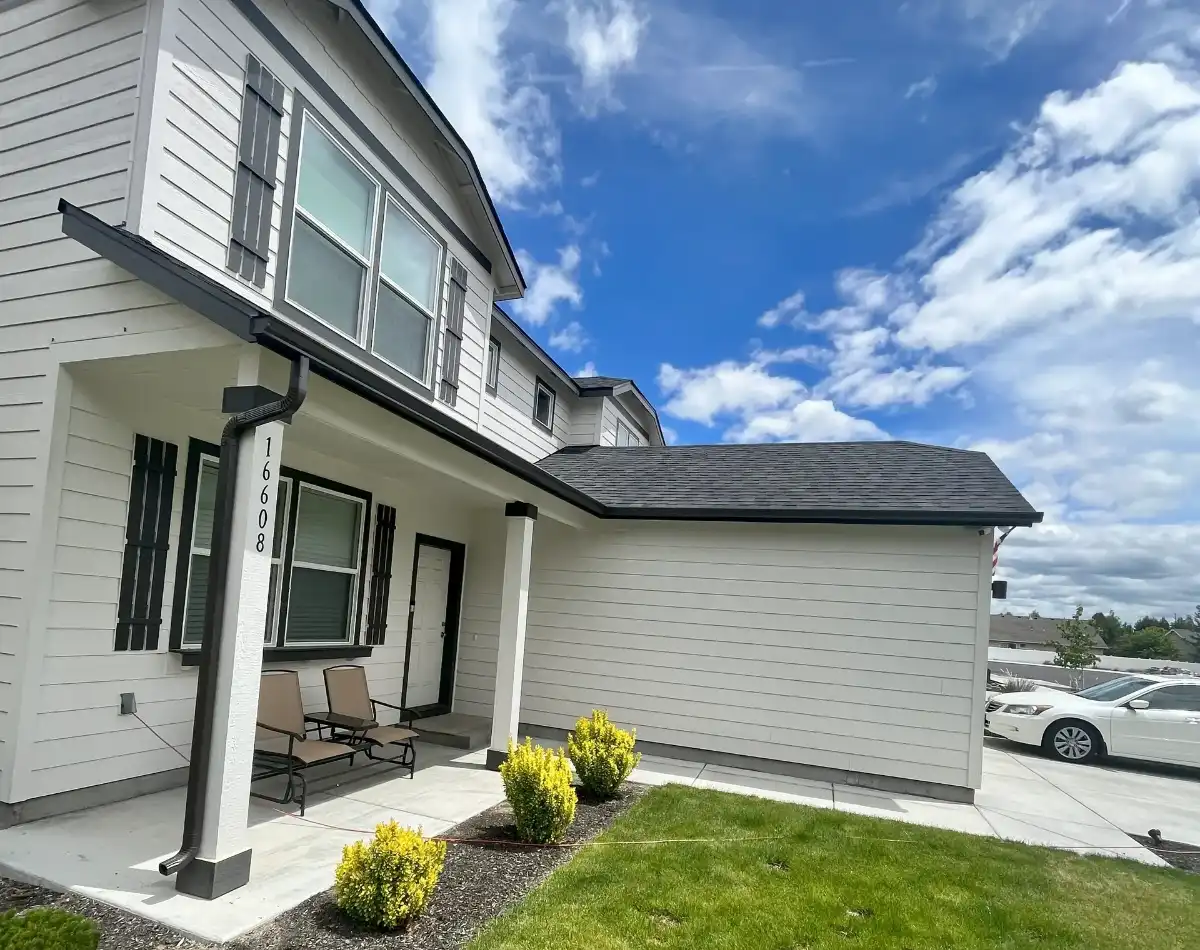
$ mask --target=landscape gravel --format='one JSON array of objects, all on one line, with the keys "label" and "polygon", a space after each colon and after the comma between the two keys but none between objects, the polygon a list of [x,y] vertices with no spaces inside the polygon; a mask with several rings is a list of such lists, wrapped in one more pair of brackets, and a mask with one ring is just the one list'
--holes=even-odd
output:
[{"label": "landscape gravel", "polygon": [[[576,848],[533,848],[517,845],[511,810],[505,802],[483,812],[445,833],[448,838],[485,839],[493,844],[449,843],[443,873],[427,911],[405,932],[383,932],[351,923],[337,910],[331,891],[315,896],[225,947],[238,950],[459,950],[489,921],[514,905],[577,852]],[[120,909],[77,895],[64,894],[38,886],[0,878],[0,911],[45,906],[59,907],[95,919],[101,926],[100,950],[211,950],[215,947]],[[646,787],[626,782],[617,798],[602,803],[580,799],[574,822],[564,841],[573,844],[588,841],[604,831],[646,791]]]}]

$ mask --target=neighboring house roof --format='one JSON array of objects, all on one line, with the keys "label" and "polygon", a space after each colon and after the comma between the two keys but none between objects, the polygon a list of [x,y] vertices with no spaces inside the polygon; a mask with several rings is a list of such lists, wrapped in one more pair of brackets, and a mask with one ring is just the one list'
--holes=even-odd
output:
[{"label": "neighboring house roof", "polygon": [[1170,628],[1169,633],[1173,634],[1183,641],[1191,645],[1200,647],[1200,631],[1184,628]]},{"label": "neighboring house roof", "polygon": [[701,519],[706,511],[740,512],[749,517],[773,515],[782,520],[1029,525],[1042,519],[985,453],[902,442],[736,444],[621,448],[586,446],[568,447],[538,463],[540,467],[613,509],[638,517],[652,517],[654,512],[693,512]]},{"label": "neighboring house roof", "polygon": [[[505,267],[512,276],[512,284],[498,276],[497,299],[508,299],[522,296],[527,286],[515,254],[501,223],[499,216],[471,150],[437,105],[361,0],[327,0],[331,4],[347,14],[357,25],[425,115],[444,144],[446,155],[457,161],[464,180],[459,184],[470,186],[482,213],[504,257]],[[318,24],[312,23],[309,28],[316,28]]]},{"label": "neighboring house roof", "polygon": [[[1064,621],[1059,618],[1034,618],[1004,614],[990,616],[989,641],[1022,643],[1028,646],[1053,646],[1061,637],[1057,626]],[[1093,645],[1098,648],[1106,648],[1106,644],[1097,632],[1093,638]]]},{"label": "neighboring house roof", "polygon": [[1030,525],[1043,519],[984,453],[904,442],[633,447],[579,447],[562,451],[534,464],[396,383],[372,371],[332,345],[311,336],[140,237],[60,199],[63,233],[238,337],[259,344],[289,358],[308,357],[315,373],[584,511],[601,518],[623,519],[938,524],[975,526]]}]

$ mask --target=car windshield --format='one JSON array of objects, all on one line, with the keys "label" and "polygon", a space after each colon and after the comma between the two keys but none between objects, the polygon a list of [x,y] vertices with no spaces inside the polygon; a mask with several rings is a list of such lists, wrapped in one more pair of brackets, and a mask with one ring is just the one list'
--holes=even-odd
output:
[{"label": "car windshield", "polygon": [[1138,677],[1129,676],[1102,683],[1080,691],[1076,695],[1083,698],[1101,702],[1118,700],[1146,686],[1153,685],[1154,681]]}]

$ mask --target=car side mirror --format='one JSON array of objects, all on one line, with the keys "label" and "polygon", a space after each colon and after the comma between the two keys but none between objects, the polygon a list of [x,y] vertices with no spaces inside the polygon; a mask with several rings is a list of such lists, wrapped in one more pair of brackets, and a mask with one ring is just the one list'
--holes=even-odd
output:
[{"label": "car side mirror", "polygon": [[1149,701],[1142,699],[1133,699],[1127,705],[1129,709],[1136,710],[1144,710],[1150,707]]}]

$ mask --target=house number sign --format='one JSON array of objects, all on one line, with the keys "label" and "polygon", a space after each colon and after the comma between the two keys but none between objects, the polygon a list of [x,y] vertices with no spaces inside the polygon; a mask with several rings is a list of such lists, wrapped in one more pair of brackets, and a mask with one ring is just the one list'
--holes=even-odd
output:
[{"label": "house number sign", "polygon": [[265,552],[271,545],[271,514],[270,510],[271,494],[272,467],[274,463],[272,456],[272,448],[273,438],[269,436],[265,440],[265,454],[263,466],[261,472],[261,488],[258,499],[260,504],[257,513],[257,525],[258,531],[255,543],[255,550],[260,553]]}]

